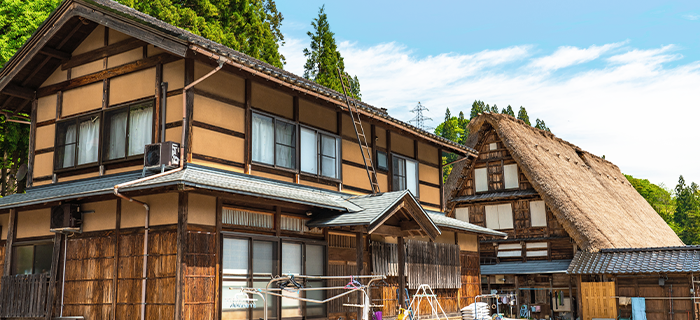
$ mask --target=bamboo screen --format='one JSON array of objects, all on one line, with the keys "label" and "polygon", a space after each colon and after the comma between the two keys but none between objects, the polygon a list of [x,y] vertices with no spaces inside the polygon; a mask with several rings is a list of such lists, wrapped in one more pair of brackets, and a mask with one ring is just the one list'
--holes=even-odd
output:
[{"label": "bamboo screen", "polygon": [[262,228],[269,229],[273,229],[273,214],[269,213],[264,213],[225,207],[222,211],[222,223],[227,224],[244,226]]},{"label": "bamboo screen", "polygon": [[[434,243],[412,240],[407,240],[405,244],[406,272],[409,289],[416,289],[422,284],[428,284],[434,289],[459,289],[461,285],[461,271],[459,246],[454,244]],[[394,276],[398,276],[398,251],[396,244],[371,242],[372,253],[373,273]]]}]

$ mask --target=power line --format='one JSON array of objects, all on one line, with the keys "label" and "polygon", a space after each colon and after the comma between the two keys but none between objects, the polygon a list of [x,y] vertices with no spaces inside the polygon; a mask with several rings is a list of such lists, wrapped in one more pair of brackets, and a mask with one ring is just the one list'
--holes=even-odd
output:
[{"label": "power line", "polygon": [[430,110],[419,102],[410,112],[414,113],[415,117],[408,122],[419,128],[426,131],[431,131],[435,128],[425,126],[425,121],[432,121],[433,119],[424,115],[422,111],[428,111]]}]

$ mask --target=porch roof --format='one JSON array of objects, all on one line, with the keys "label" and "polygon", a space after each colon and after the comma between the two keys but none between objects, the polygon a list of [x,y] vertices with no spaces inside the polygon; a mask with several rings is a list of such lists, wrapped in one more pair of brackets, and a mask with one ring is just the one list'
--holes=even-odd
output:
[{"label": "porch roof", "polygon": [[[354,212],[364,210],[351,202],[344,200],[348,195],[336,192],[283,182],[265,178],[233,172],[209,168],[192,164],[187,164],[184,170],[123,188],[119,190],[124,192],[179,185],[243,195],[249,195],[269,199],[280,200],[323,208],[348,212]],[[80,198],[112,194],[115,185],[141,178],[141,171],[132,172],[58,183],[30,188],[23,194],[16,194],[0,198],[0,209],[6,209],[39,204],[56,201],[74,200]]]},{"label": "porch roof", "polygon": [[504,262],[492,265],[481,265],[481,275],[507,275],[538,274],[566,273],[569,266],[572,260],[554,260],[550,261],[544,260],[535,260],[537,261],[517,262]]},{"label": "porch roof", "polygon": [[641,248],[617,249],[604,249],[599,252],[578,252],[574,258],[568,270],[568,274],[613,274],[678,273],[700,272],[700,246],[678,246],[676,247]]}]

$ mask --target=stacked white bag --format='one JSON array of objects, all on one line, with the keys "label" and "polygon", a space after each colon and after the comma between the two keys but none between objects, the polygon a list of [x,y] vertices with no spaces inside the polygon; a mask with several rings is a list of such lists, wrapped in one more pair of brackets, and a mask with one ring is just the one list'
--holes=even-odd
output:
[{"label": "stacked white bag", "polygon": [[490,310],[488,304],[483,302],[477,302],[465,307],[461,309],[462,319],[465,320],[478,320],[491,319],[490,315]]}]

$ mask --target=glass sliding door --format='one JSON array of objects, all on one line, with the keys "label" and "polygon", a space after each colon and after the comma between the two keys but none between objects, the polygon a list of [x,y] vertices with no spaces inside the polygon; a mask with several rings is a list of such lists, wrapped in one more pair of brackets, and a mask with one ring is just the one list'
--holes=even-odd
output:
[{"label": "glass sliding door", "polygon": [[[297,275],[302,274],[303,267],[302,262],[302,243],[296,243],[282,242],[282,275]],[[285,318],[302,317],[303,315],[301,305],[302,307],[301,301],[293,299],[282,298],[282,317]],[[289,291],[283,291],[283,295],[296,297],[300,296],[299,292]]]}]

